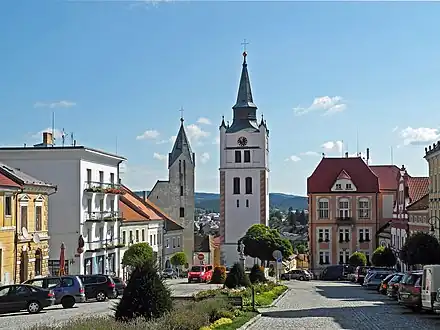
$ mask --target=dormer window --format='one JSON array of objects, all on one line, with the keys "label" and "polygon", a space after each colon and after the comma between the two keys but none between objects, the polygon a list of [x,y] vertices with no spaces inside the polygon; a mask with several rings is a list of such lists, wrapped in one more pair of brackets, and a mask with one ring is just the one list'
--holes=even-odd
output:
[{"label": "dormer window", "polygon": [[337,185],[336,183],[336,190],[342,190],[342,185],[338,183]]},{"label": "dormer window", "polygon": [[351,190],[352,188],[351,183],[347,183],[346,186],[346,190]]}]

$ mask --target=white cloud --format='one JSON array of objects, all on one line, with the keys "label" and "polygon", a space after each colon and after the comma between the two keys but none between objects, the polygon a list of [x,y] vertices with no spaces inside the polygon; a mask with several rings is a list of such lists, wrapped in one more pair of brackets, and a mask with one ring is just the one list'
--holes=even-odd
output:
[{"label": "white cloud", "polygon": [[214,139],[213,144],[219,145],[220,143],[220,137],[218,136]]},{"label": "white cloud", "polygon": [[198,119],[197,122],[199,124],[210,125],[212,124],[210,120],[208,118],[202,117]]},{"label": "white cloud", "polygon": [[416,128],[408,127],[400,131],[400,136],[404,139],[403,144],[406,145],[421,145],[429,143],[440,139],[439,129],[422,127]]},{"label": "white cloud", "polygon": [[200,159],[203,164],[207,163],[209,161],[210,157],[209,153],[205,152],[201,154]]},{"label": "white cloud", "polygon": [[316,97],[309,107],[303,107],[299,106],[293,109],[297,116],[306,114],[310,112],[319,111],[323,112],[323,115],[331,115],[345,110],[347,106],[345,102],[342,97],[338,96],[331,97],[329,96]]},{"label": "white cloud", "polygon": [[156,139],[161,134],[156,130],[146,130],[145,132],[140,135],[136,137],[136,140],[152,139]]},{"label": "white cloud", "polygon": [[194,124],[193,124],[186,126],[186,130],[188,137],[191,141],[192,142],[196,142],[203,138],[210,136],[210,132],[205,131],[203,130],[198,126]]},{"label": "white cloud", "polygon": [[295,155],[293,155],[289,157],[284,160],[287,161],[297,162],[301,160],[301,158]]},{"label": "white cloud", "polygon": [[322,147],[326,152],[334,152],[341,153],[342,151],[343,146],[343,142],[341,141],[329,141],[322,144],[321,148]]},{"label": "white cloud", "polygon": [[139,0],[129,4],[129,8],[132,9],[139,7],[143,7],[143,8],[147,9],[150,7],[155,7],[162,3],[172,2],[174,0]]},{"label": "white cloud", "polygon": [[158,160],[163,161],[167,159],[167,156],[165,155],[160,154],[155,152],[153,155],[153,158]]},{"label": "white cloud", "polygon": [[76,104],[76,103],[71,101],[63,100],[59,101],[51,102],[44,102],[38,101],[34,103],[34,107],[37,108],[42,107],[53,108],[51,109],[58,108],[69,108],[77,105]]},{"label": "white cloud", "polygon": [[397,131],[399,127],[397,126],[395,126],[392,130],[393,133]]},{"label": "white cloud", "polygon": [[312,151],[308,151],[306,152],[300,153],[301,156],[317,156],[320,154],[317,152]]}]

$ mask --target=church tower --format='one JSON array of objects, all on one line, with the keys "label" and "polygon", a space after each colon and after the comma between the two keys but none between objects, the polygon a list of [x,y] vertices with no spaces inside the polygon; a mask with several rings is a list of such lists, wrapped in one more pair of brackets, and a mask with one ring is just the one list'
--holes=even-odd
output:
[{"label": "church tower", "polygon": [[147,197],[184,228],[183,233],[183,250],[187,257],[188,263],[192,265],[194,246],[194,227],[195,205],[195,153],[192,152],[184,127],[184,119],[181,117],[181,125],[171,152],[168,158],[168,163],[169,177],[168,181],[158,180],[150,193]]},{"label": "church tower", "polygon": [[[241,76],[239,86],[237,100],[233,108],[233,118],[231,126],[223,119],[219,128],[220,132],[220,227],[222,242],[222,261],[224,265],[229,266],[238,261],[237,242],[246,232],[248,228],[254,224],[261,224],[268,225],[269,209],[269,192],[268,187],[269,165],[269,148],[268,143],[269,131],[262,115],[260,123],[257,119],[257,106],[254,105],[246,59],[248,54],[244,51]],[[254,260],[247,260],[246,265],[252,266]]]}]

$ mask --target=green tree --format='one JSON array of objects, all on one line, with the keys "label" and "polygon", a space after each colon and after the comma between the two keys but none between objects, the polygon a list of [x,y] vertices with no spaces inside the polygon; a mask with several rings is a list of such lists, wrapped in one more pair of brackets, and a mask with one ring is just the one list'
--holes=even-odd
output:
[{"label": "green tree", "polygon": [[171,257],[170,262],[173,266],[177,267],[178,271],[179,271],[181,267],[187,263],[187,258],[185,253],[183,252],[177,252]]},{"label": "green tree", "polygon": [[213,274],[211,279],[211,283],[214,284],[223,284],[225,283],[226,275],[226,268],[223,266],[216,266],[213,271]]},{"label": "green tree", "polygon": [[301,243],[297,245],[296,244],[295,248],[299,255],[300,254],[305,254],[307,251],[307,246],[305,244]]},{"label": "green tree", "polygon": [[263,283],[267,281],[267,280],[264,273],[264,267],[263,267],[256,264],[252,267],[249,277],[249,278],[252,284],[259,283]]},{"label": "green tree", "polygon": [[391,267],[395,265],[396,263],[396,258],[394,254],[390,248],[386,247],[380,246],[373,252],[372,259],[372,263],[374,266],[383,267]]},{"label": "green tree", "polygon": [[158,318],[171,311],[172,305],[171,292],[160,277],[153,261],[149,260],[140,265],[136,266],[131,275],[128,281],[122,297],[115,309],[115,320],[120,321],[127,322],[135,319],[141,317],[147,320]]},{"label": "green tree", "polygon": [[433,236],[422,232],[418,232],[408,237],[405,243],[400,252],[400,259],[404,262],[409,265],[416,265],[439,264],[440,262],[440,245],[437,239]]},{"label": "green tree", "polygon": [[280,250],[283,255],[283,258],[289,258],[293,253],[293,249],[289,240],[281,237],[278,231],[261,224],[255,224],[249,228],[244,236],[240,240],[245,245],[244,254],[254,258],[258,258],[262,261],[269,261],[274,259],[272,255],[275,250]]},{"label": "green tree", "polygon": [[365,266],[367,263],[367,259],[364,253],[360,252],[355,252],[350,256],[349,261],[349,263],[350,265],[355,267],[360,266]]},{"label": "green tree", "polygon": [[235,263],[228,274],[225,281],[225,286],[230,289],[232,289],[242,287],[249,287],[250,285],[250,281],[248,276],[243,268],[240,263]]},{"label": "green tree", "polygon": [[153,259],[153,251],[151,247],[148,243],[137,243],[130,246],[125,252],[121,263],[125,266],[135,267],[144,264],[144,263]]},{"label": "green tree", "polygon": [[297,220],[301,225],[305,225],[307,224],[307,220],[304,210],[302,210],[297,218]]}]

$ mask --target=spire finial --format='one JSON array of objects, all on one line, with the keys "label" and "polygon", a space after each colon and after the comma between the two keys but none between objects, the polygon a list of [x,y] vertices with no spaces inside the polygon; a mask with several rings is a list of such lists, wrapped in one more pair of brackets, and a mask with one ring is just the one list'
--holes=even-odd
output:
[{"label": "spire finial", "polygon": [[246,47],[249,43],[246,40],[245,38],[241,44],[243,47],[243,54],[242,52],[243,58],[243,64],[246,64],[246,60],[247,54]]},{"label": "spire finial", "polygon": [[180,120],[183,125],[184,119],[183,115],[184,109],[182,106],[181,109],[179,111],[181,112],[181,116]]}]

